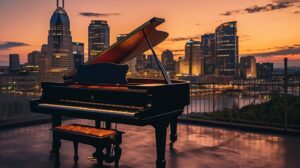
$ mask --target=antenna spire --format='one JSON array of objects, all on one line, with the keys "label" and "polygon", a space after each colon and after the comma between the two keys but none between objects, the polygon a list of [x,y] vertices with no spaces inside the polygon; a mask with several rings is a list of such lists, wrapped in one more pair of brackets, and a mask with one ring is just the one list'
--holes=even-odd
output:
[{"label": "antenna spire", "polygon": [[62,7],[63,9],[65,5],[64,0],[62,2]]},{"label": "antenna spire", "polygon": [[57,1],[56,5],[58,9],[59,6],[59,0],[57,0]]}]

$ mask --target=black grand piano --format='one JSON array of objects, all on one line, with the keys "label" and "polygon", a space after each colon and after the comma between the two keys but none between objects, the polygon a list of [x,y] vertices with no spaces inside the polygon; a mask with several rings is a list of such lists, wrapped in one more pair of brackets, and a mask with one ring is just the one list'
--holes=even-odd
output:
[{"label": "black grand piano", "polygon": [[[140,126],[152,125],[155,129],[157,154],[156,168],[164,168],[166,165],[165,157],[166,135],[169,124],[171,129],[170,140],[171,148],[177,139],[177,117],[183,113],[184,107],[189,104],[189,83],[185,81],[170,80],[164,68],[158,59],[153,47],[167,38],[168,34],[165,32],[156,30],[156,27],[164,22],[164,19],[157,18],[153,18],[127,35],[125,38],[111,46],[96,57],[65,77],[65,83],[42,83],[42,95],[39,99],[30,101],[30,105],[32,112],[41,113],[52,115],[52,126],[55,127],[61,124],[62,116],[95,120],[96,127],[100,127],[101,121],[105,121],[107,127],[111,127],[111,123],[119,123]],[[142,54],[150,48],[165,80],[153,79],[126,79],[126,74],[128,70],[128,66],[124,64],[128,61]]]}]

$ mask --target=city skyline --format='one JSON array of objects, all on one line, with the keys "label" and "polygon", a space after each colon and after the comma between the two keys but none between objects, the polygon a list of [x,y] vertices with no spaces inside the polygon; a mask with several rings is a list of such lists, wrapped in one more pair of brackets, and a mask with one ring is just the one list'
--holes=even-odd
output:
[{"label": "city skyline", "polygon": [[[121,2],[113,1],[100,1],[92,0],[86,1],[72,0],[72,2],[66,1],[66,8],[70,18],[72,35],[75,41],[85,42],[85,52],[88,46],[88,26],[91,20],[107,20],[111,28],[111,33],[110,38],[113,44],[117,34],[126,33],[130,32],[133,28],[154,16],[166,18],[166,24],[160,28],[167,31],[170,35],[168,39],[155,49],[160,53],[166,49],[172,50],[175,57],[184,56],[184,46],[187,40],[191,38],[199,40],[201,35],[207,33],[213,33],[216,27],[225,22],[230,21],[237,21],[238,27],[238,34],[240,37],[240,56],[251,55],[257,56],[257,62],[275,61],[282,60],[286,55],[291,61],[291,66],[295,65],[300,66],[300,34],[298,30],[300,27],[300,23],[295,21],[300,18],[300,0],[284,0],[274,1],[266,0],[254,1],[247,0],[242,2],[231,0],[224,2],[219,2],[216,7],[216,1],[187,3],[187,1],[178,0],[171,4],[166,1],[153,1],[139,3],[135,0]],[[35,50],[40,50],[41,46],[47,42],[47,32],[49,25],[49,20],[56,5],[54,0],[43,1],[31,0],[24,2],[13,0],[2,0],[0,8],[0,20],[6,20],[8,24],[2,25],[0,29],[0,65],[8,65],[8,55],[14,53],[19,53],[22,64],[27,61],[27,54]],[[87,51],[85,54],[87,58]]]}]

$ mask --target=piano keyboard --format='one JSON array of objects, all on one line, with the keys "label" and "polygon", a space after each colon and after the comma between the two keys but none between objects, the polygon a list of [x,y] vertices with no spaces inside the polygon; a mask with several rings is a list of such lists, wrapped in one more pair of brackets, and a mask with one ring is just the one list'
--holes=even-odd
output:
[{"label": "piano keyboard", "polygon": [[136,113],[132,111],[126,111],[118,110],[108,109],[94,108],[84,107],[69,105],[51,104],[44,103],[37,105],[42,108],[52,108],[60,110],[70,110],[86,112],[94,112],[106,114],[113,114],[123,116],[134,117]]},{"label": "piano keyboard", "polygon": [[64,103],[68,103],[84,105],[85,106],[89,105],[96,106],[96,107],[100,106],[108,108],[117,108],[128,109],[135,111],[140,111],[144,109],[144,107],[135,106],[121,105],[115,104],[111,104],[96,102],[88,102],[84,101],[68,100],[60,100],[60,102]]}]

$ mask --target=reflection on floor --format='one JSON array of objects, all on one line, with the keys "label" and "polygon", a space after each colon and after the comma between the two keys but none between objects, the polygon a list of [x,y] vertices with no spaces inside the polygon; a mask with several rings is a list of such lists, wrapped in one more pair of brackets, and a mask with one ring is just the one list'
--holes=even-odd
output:
[{"label": "reflection on floor", "polygon": [[[242,132],[216,128],[180,124],[178,128],[179,138],[175,145],[175,150],[166,150],[167,167],[172,168],[226,168],[245,167],[288,168],[299,167],[300,163],[300,138],[294,137],[268,135],[264,134]],[[53,167],[54,159],[49,157],[49,152],[51,141],[50,124],[39,125],[2,131],[0,131],[0,168],[49,168]],[[123,151],[122,157],[120,163],[120,168],[149,168],[154,167],[156,158],[153,128],[149,127],[138,127],[118,125],[118,129],[125,131],[124,140],[122,145]],[[79,145],[79,153],[80,157],[79,161],[78,168],[90,168],[95,167],[96,162],[88,159],[88,158],[94,150],[91,146]],[[73,148],[72,143],[63,141],[61,151],[61,160],[63,168],[69,168],[73,167]],[[93,124],[93,122],[84,120],[72,120],[64,123],[72,123]],[[106,168],[114,166],[106,164]]]}]

